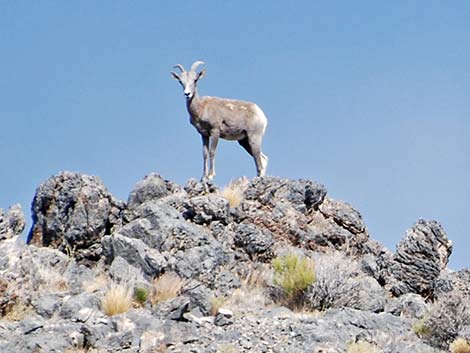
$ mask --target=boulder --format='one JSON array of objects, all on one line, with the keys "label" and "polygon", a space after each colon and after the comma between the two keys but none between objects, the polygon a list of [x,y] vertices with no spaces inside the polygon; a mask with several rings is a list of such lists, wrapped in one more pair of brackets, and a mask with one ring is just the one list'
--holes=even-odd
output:
[{"label": "boulder", "polygon": [[405,237],[400,242],[398,246],[389,270],[390,276],[387,280],[387,284],[393,294],[397,296],[408,293],[416,293],[425,296],[432,295],[441,272],[445,269],[450,255],[452,251],[452,243],[448,238],[443,228],[438,222],[434,221],[419,220],[412,228],[408,230]]},{"label": "boulder", "polygon": [[80,260],[97,260],[101,254],[100,242],[103,236],[111,233],[114,227],[120,226],[120,215],[124,205],[112,196],[98,177],[69,172],[63,172],[43,182],[37,190],[32,203],[32,212],[33,224],[28,237],[28,243],[41,246],[51,246],[71,255]]}]

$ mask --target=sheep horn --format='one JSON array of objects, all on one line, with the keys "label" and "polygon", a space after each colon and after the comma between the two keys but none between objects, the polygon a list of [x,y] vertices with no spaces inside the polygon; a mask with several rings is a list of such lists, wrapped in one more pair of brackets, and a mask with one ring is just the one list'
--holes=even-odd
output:
[{"label": "sheep horn", "polygon": [[177,68],[181,70],[181,72],[185,72],[185,71],[184,67],[180,64],[176,64],[174,67],[175,68]]},{"label": "sheep horn", "polygon": [[206,64],[202,61],[197,61],[193,63],[191,67],[191,71],[194,71],[195,72],[198,66],[204,64]]}]

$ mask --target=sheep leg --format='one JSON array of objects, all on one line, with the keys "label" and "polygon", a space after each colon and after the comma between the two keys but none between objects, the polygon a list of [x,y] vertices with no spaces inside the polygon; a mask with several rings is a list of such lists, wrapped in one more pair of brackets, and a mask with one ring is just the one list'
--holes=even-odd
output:
[{"label": "sheep leg", "polygon": [[210,140],[209,155],[209,170],[208,179],[211,180],[214,178],[215,174],[215,156],[218,143],[219,139],[219,134],[221,134],[217,131],[212,131]]},{"label": "sheep leg", "polygon": [[252,156],[253,156],[249,142],[247,137],[243,138],[245,139],[238,140],[238,143]]},{"label": "sheep leg", "polygon": [[261,152],[261,139],[257,138],[249,138],[248,141],[255,163],[257,171],[257,176],[263,177],[265,175],[267,163],[267,157],[263,154]]},{"label": "sheep leg", "polygon": [[201,179],[201,181],[205,181],[207,179],[208,175],[208,166],[209,146],[209,136],[206,136],[202,135],[203,151],[203,175]]}]

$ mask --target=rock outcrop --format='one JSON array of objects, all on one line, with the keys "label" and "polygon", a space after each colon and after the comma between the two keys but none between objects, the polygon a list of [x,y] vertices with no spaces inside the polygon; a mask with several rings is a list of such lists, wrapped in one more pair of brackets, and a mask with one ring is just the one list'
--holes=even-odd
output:
[{"label": "rock outcrop", "polygon": [[[468,270],[453,272],[445,268],[453,246],[438,222],[421,220],[409,230],[393,253],[371,238],[359,212],[348,203],[330,198],[324,186],[309,180],[294,180],[272,177],[238,181],[240,200],[234,204],[212,183],[206,184],[190,179],[184,188],[156,174],[150,174],[137,184],[126,202],[117,201],[98,178],[65,171],[49,179],[38,188],[32,206],[33,222],[27,246],[18,237],[25,225],[21,209],[15,206],[6,214],[0,210],[0,351],[31,352],[212,352],[352,352],[355,345],[368,346],[370,351],[389,352],[442,353],[456,337],[467,337],[470,315],[466,315],[470,290]],[[281,298],[283,292],[273,274],[272,259],[291,253],[314,262],[315,279],[297,298],[295,308]],[[133,303],[120,313],[112,312],[106,304],[111,291],[118,287],[125,289],[121,302],[133,297]],[[459,321],[449,318],[460,314]]]}]

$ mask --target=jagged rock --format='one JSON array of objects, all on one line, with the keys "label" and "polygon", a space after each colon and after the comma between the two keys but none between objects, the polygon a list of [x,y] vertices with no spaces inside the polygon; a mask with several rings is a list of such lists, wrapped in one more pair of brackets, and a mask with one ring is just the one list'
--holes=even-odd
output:
[{"label": "jagged rock", "polygon": [[198,308],[201,313],[206,316],[210,314],[212,306],[211,300],[215,297],[214,296],[213,292],[202,283],[196,280],[189,280],[184,286],[182,290],[184,295],[190,298],[191,303],[191,307]]},{"label": "jagged rock", "polygon": [[149,247],[142,241],[138,239],[132,239],[116,233],[111,236],[104,236],[102,242],[104,253],[107,263],[111,263],[116,257],[120,257],[126,260],[130,264],[143,271],[149,278],[153,278],[164,271],[168,264],[164,256],[158,251]]},{"label": "jagged rock", "polygon": [[327,192],[324,186],[309,180],[300,179],[295,181],[276,177],[267,177],[259,178],[253,179],[248,185],[244,193],[246,199],[251,200],[256,200],[265,205],[274,205],[281,200],[291,203],[296,210],[303,212],[309,209],[318,207],[323,201]]},{"label": "jagged rock", "polygon": [[185,204],[186,210],[183,216],[187,219],[189,219],[198,224],[208,224],[214,221],[219,221],[226,225],[229,220],[229,203],[224,197],[217,195],[208,195],[206,196],[200,196],[192,198]]},{"label": "jagged rock", "polygon": [[361,214],[350,205],[347,203],[342,201],[336,200],[330,198],[326,198],[322,204],[320,208],[321,213],[327,218],[332,218],[338,225],[352,233],[357,234],[365,232],[365,226],[363,222]]},{"label": "jagged rock", "polygon": [[155,173],[151,173],[145,177],[142,181],[138,182],[130,194],[128,199],[127,206],[127,210],[131,212],[144,203],[150,201],[155,201],[167,196],[175,192],[180,190],[179,186],[172,182]]},{"label": "jagged rock", "polygon": [[214,182],[210,180],[202,182],[203,181],[197,181],[196,179],[190,178],[192,179],[189,179],[184,187],[184,189],[188,194],[190,197],[194,197],[204,195],[210,193],[217,193],[218,189]]},{"label": "jagged rock", "polygon": [[49,318],[56,312],[57,312],[61,304],[62,300],[62,296],[57,294],[47,294],[36,298],[33,300],[32,305],[38,315],[42,317]]},{"label": "jagged rock", "polygon": [[6,214],[0,207],[0,240],[11,238],[15,236],[20,235],[23,231],[25,227],[25,218],[20,204],[17,204],[10,207]]},{"label": "jagged rock", "polygon": [[185,320],[184,314],[190,310],[190,306],[191,302],[189,298],[185,296],[180,296],[158,303],[155,310],[155,314],[159,317],[166,318],[170,320],[174,320],[178,321]]},{"label": "jagged rock", "polygon": [[435,221],[431,221],[419,220],[407,233],[404,239],[400,242],[398,246],[389,270],[391,276],[387,279],[389,287],[393,294],[398,295],[409,293],[416,293],[425,296],[429,295],[433,293],[438,279],[441,272],[446,266],[450,255],[452,251],[452,243],[448,238],[441,225]]},{"label": "jagged rock", "polygon": [[33,224],[28,239],[28,243],[43,246],[51,246],[64,252],[73,253],[76,259],[93,260],[99,259],[101,250],[99,246],[91,252],[85,251],[93,245],[99,245],[102,237],[107,234],[111,234],[113,227],[118,226],[120,222],[119,216],[123,207],[122,203],[116,200],[107,190],[99,178],[70,172],[62,172],[44,182],[37,190],[33,200],[32,209]]},{"label": "jagged rock", "polygon": [[261,231],[255,226],[251,224],[240,224],[235,227],[234,244],[239,247],[243,248],[248,255],[261,261],[269,261],[273,257],[273,253],[272,249],[274,244],[274,240],[271,234],[268,230]]}]

